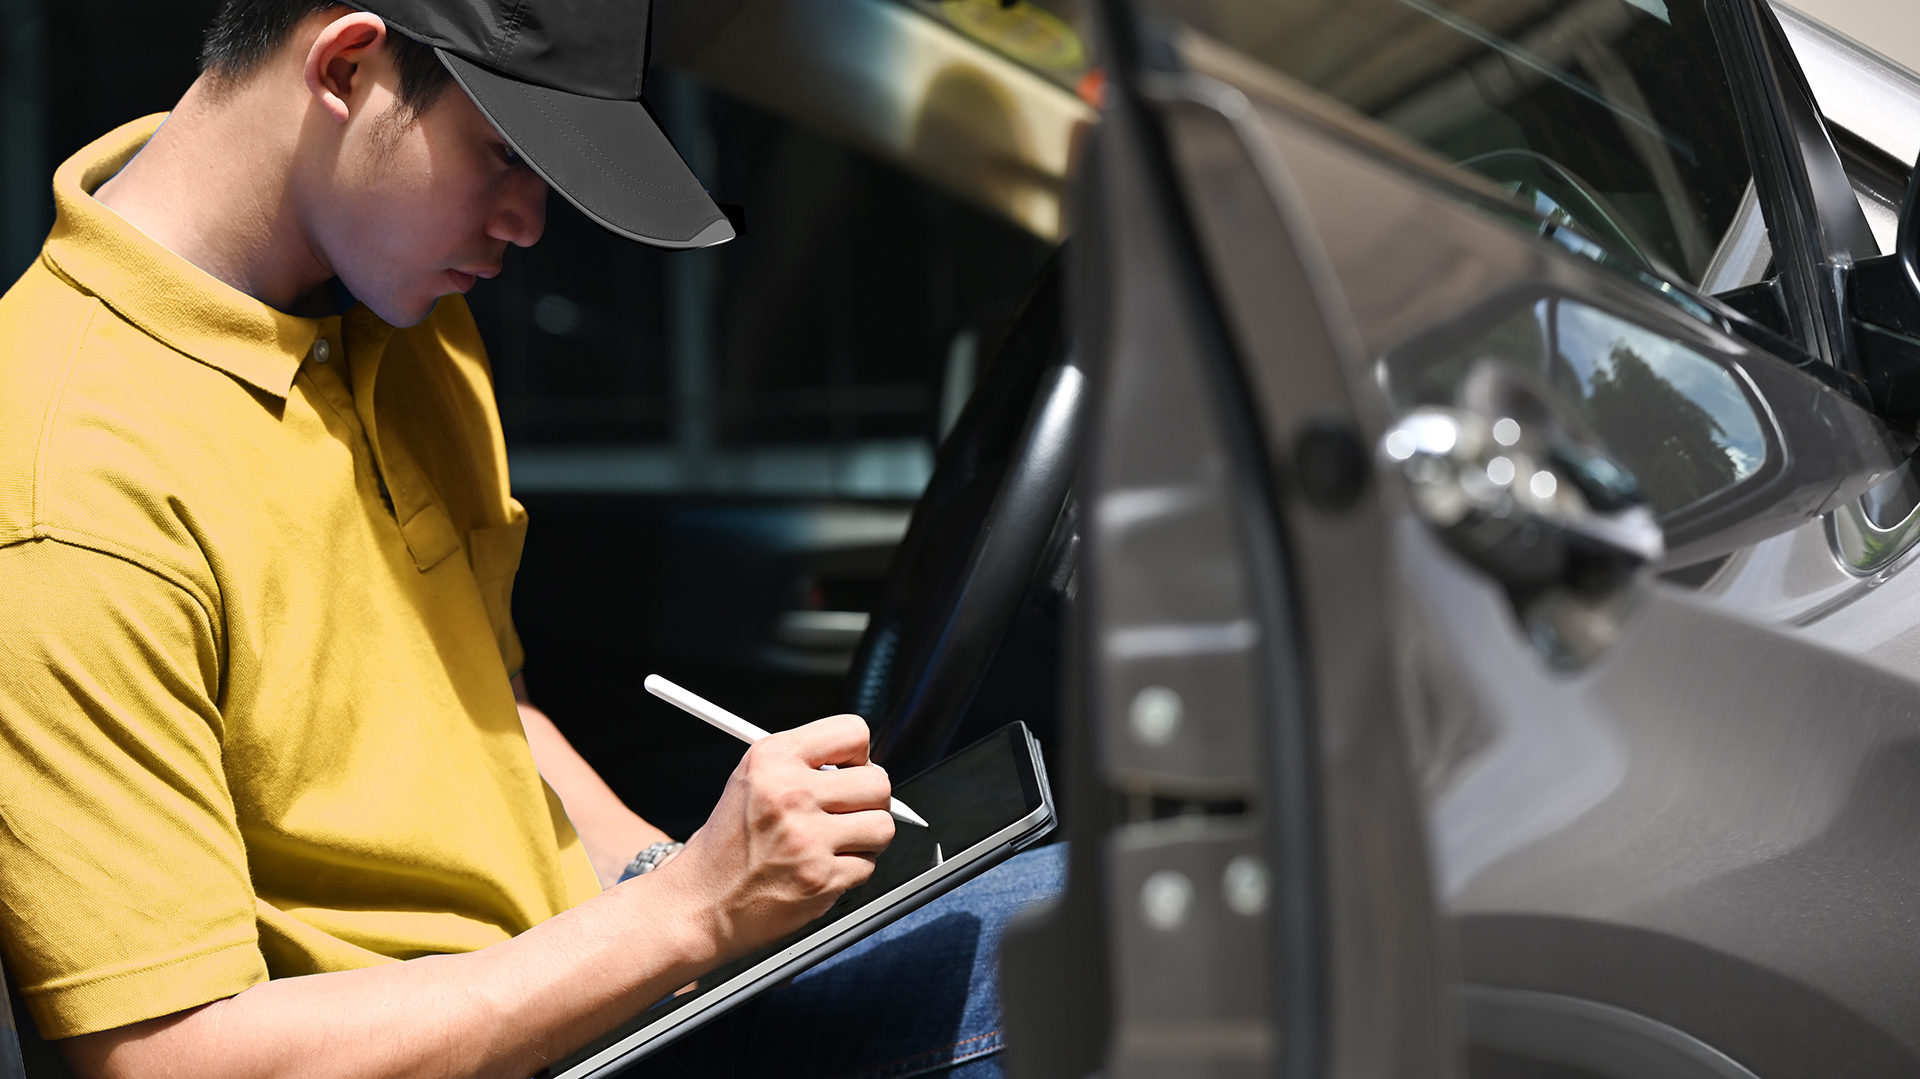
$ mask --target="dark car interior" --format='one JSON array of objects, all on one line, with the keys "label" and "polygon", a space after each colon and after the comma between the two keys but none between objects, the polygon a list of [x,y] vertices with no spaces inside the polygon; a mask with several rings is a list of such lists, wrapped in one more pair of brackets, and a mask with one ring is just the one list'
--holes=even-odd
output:
[{"label": "dark car interior", "polygon": [[[1058,297],[1050,244],[919,180],[681,76],[666,76],[655,106],[676,144],[701,148],[717,199],[746,207],[741,239],[712,251],[662,252],[610,237],[555,199],[542,243],[510,254],[507,271],[470,297],[493,354],[517,495],[535,520],[514,594],[530,692],[632,807],[678,837],[703,821],[739,754],[737,745],[640,691],[645,674],[659,672],[774,730],[845,710],[876,723],[923,669],[941,628],[900,618],[936,619],[953,594],[1057,337]],[[1026,605],[1017,591],[959,678],[971,685],[1017,612],[1022,645],[1008,648],[978,696],[979,733],[1021,718],[1048,740],[1058,611],[1040,588]],[[683,469],[654,482],[621,460],[650,453]],[[908,529],[915,494],[934,475],[935,515]],[[933,717],[947,725],[939,747],[915,752],[910,771],[933,761],[966,716]],[[920,555],[914,575],[888,579],[901,540]],[[680,365],[702,371],[706,398],[690,400]],[[1054,493],[1039,542],[1049,537],[1064,490]],[[977,379],[987,408],[962,408]],[[943,415],[952,429],[937,458]]]}]

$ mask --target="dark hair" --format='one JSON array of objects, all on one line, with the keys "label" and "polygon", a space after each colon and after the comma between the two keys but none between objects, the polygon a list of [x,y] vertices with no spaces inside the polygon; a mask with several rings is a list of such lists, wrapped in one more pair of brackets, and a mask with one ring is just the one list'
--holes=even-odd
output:
[{"label": "dark hair", "polygon": [[[241,78],[257,68],[275,50],[281,46],[303,18],[343,6],[339,0],[222,0],[218,13],[206,33],[199,59],[201,71],[225,82]],[[431,49],[390,26],[385,40],[398,66],[400,104],[416,116],[429,109],[452,82],[452,75]]]}]

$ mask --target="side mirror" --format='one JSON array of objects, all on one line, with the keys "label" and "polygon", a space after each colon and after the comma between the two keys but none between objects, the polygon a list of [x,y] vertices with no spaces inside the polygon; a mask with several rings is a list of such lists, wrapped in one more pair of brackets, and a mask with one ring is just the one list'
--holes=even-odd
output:
[{"label": "side mirror", "polygon": [[1627,586],[1644,567],[1659,564],[1665,554],[1663,533],[1632,475],[1603,451],[1580,441],[1555,404],[1553,391],[1524,370],[1488,357],[1476,363],[1462,384],[1456,407],[1422,405],[1403,415],[1380,442],[1381,463],[1403,473],[1413,508],[1451,549],[1503,587],[1530,640],[1550,663],[1575,669],[1594,659],[1616,640]]},{"label": "side mirror", "polygon": [[[1484,485],[1489,499],[1472,514],[1427,514],[1450,544],[1513,578],[1518,606],[1563,568],[1589,582],[1626,579],[1630,574],[1595,574],[1596,557],[1627,569],[1642,561],[1673,569],[1706,561],[1795,527],[1858,498],[1899,470],[1913,444],[1849,398],[1775,357],[1718,340],[1683,320],[1646,319],[1542,283],[1519,286],[1390,350],[1379,361],[1375,376],[1400,417],[1436,409],[1478,414],[1491,434],[1504,418],[1544,440],[1524,453],[1532,472],[1552,464],[1553,490],[1578,485],[1585,507],[1571,503],[1572,489],[1538,505],[1503,490],[1520,478],[1520,456],[1465,439],[1446,448],[1448,454],[1485,452],[1486,458],[1448,462],[1447,476],[1420,453],[1402,457],[1385,445],[1386,456],[1420,471],[1408,477],[1442,509],[1450,475],[1467,495]],[[1639,515],[1620,516],[1628,503],[1579,478],[1581,461],[1623,473],[1663,535],[1659,546],[1638,539]],[[1534,518],[1533,544],[1508,544],[1503,528]],[[1583,557],[1568,562],[1557,554],[1561,536]],[[1920,392],[1920,339],[1916,339],[1915,389]],[[1545,560],[1532,571],[1535,547]]]},{"label": "side mirror", "polygon": [[1851,272],[1846,291],[1853,332],[1875,413],[1910,430],[1920,429],[1920,163],[1916,163],[1901,209],[1895,251],[1856,263]]}]

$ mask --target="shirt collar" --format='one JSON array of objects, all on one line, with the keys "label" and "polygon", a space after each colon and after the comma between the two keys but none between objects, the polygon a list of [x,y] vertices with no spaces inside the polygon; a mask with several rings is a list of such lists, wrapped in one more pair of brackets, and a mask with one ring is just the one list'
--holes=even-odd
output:
[{"label": "shirt collar", "polygon": [[91,193],[126,165],[167,117],[163,112],[122,125],[78,152],[57,169],[54,178],[56,221],[42,254],[50,267],[151,336],[182,353],[273,396],[285,399],[302,361],[323,329],[321,322],[288,315],[231,287],[159,244],[93,198]]}]

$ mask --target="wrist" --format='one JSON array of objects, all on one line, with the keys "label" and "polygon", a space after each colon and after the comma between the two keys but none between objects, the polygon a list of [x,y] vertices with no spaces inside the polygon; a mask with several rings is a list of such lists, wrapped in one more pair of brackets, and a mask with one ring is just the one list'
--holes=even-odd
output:
[{"label": "wrist", "polygon": [[726,959],[731,953],[729,926],[721,910],[699,880],[683,872],[654,872],[625,881],[611,894],[623,894],[644,905],[646,912],[644,924],[648,950],[684,969],[686,979],[696,978]]},{"label": "wrist", "polygon": [[685,844],[667,839],[663,839],[649,844],[629,861],[618,878],[619,883],[635,877],[643,876],[663,866],[670,861],[684,849]]}]

